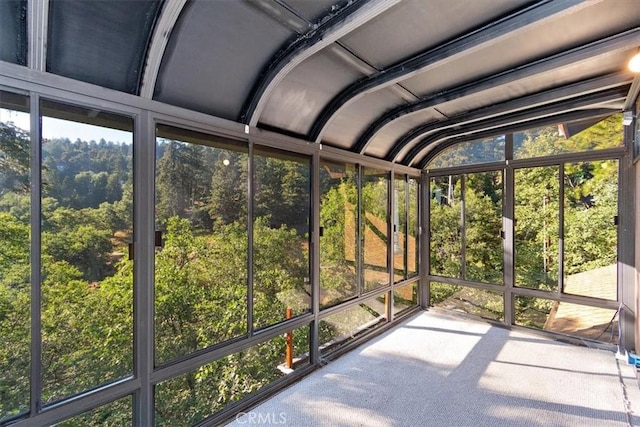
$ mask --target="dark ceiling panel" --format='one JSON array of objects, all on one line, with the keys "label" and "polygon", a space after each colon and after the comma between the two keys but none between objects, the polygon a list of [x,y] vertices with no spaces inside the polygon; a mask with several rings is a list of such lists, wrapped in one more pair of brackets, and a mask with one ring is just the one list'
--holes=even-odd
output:
[{"label": "dark ceiling panel", "polygon": [[511,133],[548,126],[552,126],[561,123],[567,123],[592,119],[599,121],[615,113],[617,111],[606,108],[595,108],[582,111],[571,111],[556,115],[532,120],[515,124],[461,136],[446,138],[436,144],[432,144],[418,153],[408,153],[402,164],[409,165],[420,168],[425,168],[431,159],[447,148],[459,143],[488,138],[507,133]]},{"label": "dark ceiling panel", "polygon": [[325,15],[331,13],[347,4],[348,0],[335,1],[337,0],[287,0],[285,1],[281,2],[288,5],[306,19],[311,22],[317,21]]},{"label": "dark ceiling panel", "polygon": [[27,65],[27,60],[27,4],[27,0],[2,0],[0,3],[0,60],[21,65]]},{"label": "dark ceiling panel", "polygon": [[590,78],[624,70],[624,65],[633,52],[626,50],[614,51],[555,69],[530,77],[517,80],[503,86],[499,86],[458,99],[440,104],[437,108],[446,115],[451,116],[467,111],[499,103],[504,101],[555,87],[559,87]]},{"label": "dark ceiling panel", "polygon": [[[391,144],[392,149],[385,155],[385,159],[392,161],[407,147],[412,147],[420,139],[441,129],[458,127],[466,123],[470,123],[487,118],[516,114],[520,111],[537,107],[548,104],[555,100],[560,100],[579,97],[605,89],[610,88],[622,87],[627,89],[633,78],[629,73],[622,73],[616,72],[592,78],[582,80],[569,84],[563,85],[517,98],[510,98],[504,102],[495,102],[474,110],[463,109],[460,114],[443,116],[438,120],[422,120],[422,124],[415,123],[416,117],[420,112],[408,115],[384,128],[374,137],[370,141],[365,151],[369,154],[369,149],[378,145],[390,145],[388,139],[381,141],[387,128],[396,128],[413,118],[412,129],[399,137]],[[438,106],[439,111],[443,111],[446,104]],[[461,104],[461,100],[453,101]]]},{"label": "dark ceiling panel", "polygon": [[311,125],[324,106],[334,95],[351,82],[364,75],[346,61],[342,48],[336,45],[332,45],[306,60],[290,73],[287,77],[276,89],[265,107],[260,119],[260,123],[294,133],[303,135],[307,133]]},{"label": "dark ceiling panel", "polygon": [[47,71],[82,81],[129,93],[137,93],[149,39],[161,2],[152,1],[93,0],[89,1],[50,0],[47,52]]},{"label": "dark ceiling panel", "polygon": [[[407,89],[420,96],[427,96],[440,90],[493,74],[499,71],[520,66],[538,58],[542,57],[596,40],[610,34],[617,33],[640,25],[640,10],[634,2],[610,0],[594,4],[558,18],[553,17],[542,22],[538,25],[528,27],[486,47],[470,53],[444,65],[435,67],[402,82]],[[606,14],[606,20],[596,18]],[[586,21],[590,25],[582,25]]]},{"label": "dark ceiling panel", "polygon": [[391,123],[379,131],[369,142],[364,150],[364,154],[380,158],[384,158],[390,150],[394,143],[404,135],[409,132],[427,123],[431,123],[435,126],[445,118],[434,109],[430,109],[422,110],[414,114],[408,115],[401,120]]},{"label": "dark ceiling panel", "polygon": [[323,135],[322,143],[327,143],[334,146],[350,149],[353,142],[365,129],[367,125],[377,117],[380,111],[386,109],[389,105],[396,106],[405,103],[391,88],[387,88],[367,97],[357,100],[334,119]]},{"label": "dark ceiling panel", "polygon": [[237,121],[243,104],[263,68],[284,43],[294,36],[293,32],[256,7],[241,1],[221,1],[199,0],[188,4],[172,33],[163,60],[156,85],[154,99],[171,104]]},{"label": "dark ceiling panel", "polygon": [[469,31],[532,2],[520,0],[491,0],[489,8],[486,1],[451,0],[432,0],[430,1],[409,1],[400,3],[381,16],[364,25],[341,40],[347,46],[363,59],[378,69],[382,69],[425,50],[436,47],[453,38]]}]

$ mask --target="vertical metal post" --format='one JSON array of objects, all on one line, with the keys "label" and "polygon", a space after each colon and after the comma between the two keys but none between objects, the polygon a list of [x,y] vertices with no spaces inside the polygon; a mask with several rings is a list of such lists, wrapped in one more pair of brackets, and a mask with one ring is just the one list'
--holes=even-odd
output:
[{"label": "vertical metal post", "polygon": [[513,324],[515,320],[514,310],[515,308],[515,302],[513,294],[513,289],[515,285],[515,171],[509,162],[513,159],[513,134],[505,134],[505,158],[506,164],[503,173],[503,281],[505,289],[504,296],[504,322],[509,325]]},{"label": "vertical metal post", "polygon": [[618,300],[621,304],[621,309],[618,316],[618,320],[621,328],[620,345],[621,349],[625,351],[637,349],[635,330],[637,321],[636,294],[636,270],[640,268],[636,262],[636,221],[635,208],[638,204],[637,185],[635,168],[640,168],[640,163],[633,164],[633,142],[635,135],[635,124],[638,119],[636,118],[631,126],[624,126],[624,141],[627,153],[619,161],[618,228]]},{"label": "vertical metal post", "polygon": [[155,249],[154,245],[155,227],[155,126],[154,121],[148,111],[144,111],[136,118],[133,139],[134,191],[134,243],[135,247],[134,278],[134,362],[135,376],[141,379],[141,388],[134,396],[134,420],[136,425],[143,426],[153,425],[154,411],[154,391],[150,379],[154,366],[154,261]]},{"label": "vertical metal post", "polygon": [[41,166],[42,160],[41,137],[40,99],[38,94],[31,94],[30,99],[30,170],[31,174],[30,185],[30,217],[31,237],[30,246],[31,266],[30,275],[31,291],[30,295],[31,321],[30,328],[31,340],[30,344],[31,350],[30,383],[30,416],[36,415],[41,409],[42,379],[42,367],[41,360],[42,356],[41,341],[41,284],[42,280],[41,271],[41,203],[42,175]]},{"label": "vertical metal post", "polygon": [[460,218],[461,236],[460,259],[461,266],[460,273],[460,278],[465,280],[466,276],[466,209],[466,204],[465,200],[466,196],[466,174],[461,174],[460,177],[461,188],[460,201]]},{"label": "vertical metal post", "polygon": [[[394,246],[396,226],[395,225],[395,210],[397,201],[395,199],[394,182],[395,176],[392,170],[387,173],[387,255],[388,283],[393,289],[394,279],[394,257],[395,251]],[[386,294],[385,299],[386,306],[385,311],[388,322],[393,320],[392,306],[393,304],[393,290]]]},{"label": "vertical metal post", "polygon": [[565,163],[561,162],[559,166],[558,175],[558,183],[559,187],[558,192],[558,247],[557,260],[558,264],[557,291],[558,295],[564,292],[564,261],[565,257],[564,250],[565,233],[564,228],[565,209],[564,178]]},{"label": "vertical metal post", "polygon": [[362,203],[363,197],[362,199],[363,173],[364,168],[357,163],[356,168],[357,203],[356,212],[356,246],[355,250],[356,260],[356,275],[358,283],[358,296],[362,295],[364,287],[364,270],[363,266],[364,258],[364,234],[362,228],[364,222],[362,218],[364,214]]},{"label": "vertical metal post", "polygon": [[418,214],[419,218],[418,229],[418,239],[417,246],[419,249],[419,260],[418,271],[420,279],[419,283],[418,296],[422,309],[428,309],[430,302],[430,283],[428,277],[430,269],[430,226],[429,222],[430,208],[430,189],[429,176],[428,172],[421,173],[421,180],[419,193]]},{"label": "vertical metal post", "polygon": [[247,297],[247,330],[249,336],[253,335],[253,306],[254,290],[253,286],[254,282],[254,234],[253,236],[254,226],[253,222],[254,216],[255,184],[255,176],[254,147],[252,142],[249,140],[248,151],[248,166],[247,199],[248,203],[247,212]]},{"label": "vertical metal post", "polygon": [[[408,175],[404,175],[405,190],[404,205],[405,203],[404,210],[405,217],[404,219],[405,225],[402,231],[404,234],[404,266],[403,264],[404,272],[404,279],[408,278],[409,268],[409,262],[408,258],[409,254],[408,248],[409,242],[409,205],[410,192],[409,179]],[[418,221],[417,217],[416,219],[417,223]]]},{"label": "vertical metal post", "polygon": [[316,365],[319,363],[319,347],[321,343],[319,341],[319,323],[320,301],[320,195],[320,166],[321,161],[318,151],[312,157],[311,173],[312,217],[311,243],[310,247],[312,296],[312,311],[314,319],[311,325],[309,347],[310,345],[310,363]]}]

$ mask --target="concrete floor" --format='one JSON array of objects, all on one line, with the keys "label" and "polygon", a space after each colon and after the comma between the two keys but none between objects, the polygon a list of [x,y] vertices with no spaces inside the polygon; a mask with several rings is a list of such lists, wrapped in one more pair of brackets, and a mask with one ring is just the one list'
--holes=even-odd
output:
[{"label": "concrete floor", "polygon": [[258,425],[315,426],[412,426],[640,426],[640,393],[634,367],[616,359],[613,352],[565,344],[525,331],[511,331],[447,311],[434,309],[412,316],[393,329],[325,366],[238,418],[230,426]]}]

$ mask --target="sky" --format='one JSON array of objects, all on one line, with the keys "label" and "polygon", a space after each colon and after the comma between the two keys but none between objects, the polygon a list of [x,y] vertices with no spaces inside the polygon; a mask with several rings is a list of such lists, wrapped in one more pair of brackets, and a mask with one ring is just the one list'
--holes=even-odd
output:
[{"label": "sky", "polygon": [[[73,142],[77,139],[88,141],[98,141],[102,138],[108,141],[128,144],[132,143],[132,133],[113,129],[58,119],[47,117],[43,117],[42,124],[43,139],[62,138],[67,138]],[[0,108],[0,122],[12,122],[18,127],[29,132],[29,114]]]}]

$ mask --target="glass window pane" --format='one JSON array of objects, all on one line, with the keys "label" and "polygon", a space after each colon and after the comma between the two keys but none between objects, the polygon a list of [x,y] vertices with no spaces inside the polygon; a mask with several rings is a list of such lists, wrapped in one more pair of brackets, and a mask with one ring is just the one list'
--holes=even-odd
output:
[{"label": "glass window pane", "polygon": [[389,268],[387,256],[388,230],[388,195],[389,173],[384,171],[364,167],[362,174],[362,215],[361,222],[362,226],[363,280],[363,293],[385,286],[389,284]]},{"label": "glass window pane", "polygon": [[520,159],[547,156],[568,153],[575,153],[619,147],[623,147],[623,133],[622,118],[620,114],[615,114],[594,124],[592,120],[584,122],[577,122],[519,132],[514,134],[514,159]]},{"label": "glass window pane", "polygon": [[54,425],[60,427],[80,427],[91,426],[114,427],[133,425],[133,421],[132,398],[129,396],[103,406],[97,408]]},{"label": "glass window pane", "polygon": [[388,298],[388,294],[382,294],[367,299],[358,304],[327,316],[322,319],[319,324],[319,332],[320,352],[325,355],[337,350],[355,338],[362,335],[378,326],[386,321]]},{"label": "glass window pane", "polygon": [[245,145],[213,136],[164,126],[158,126],[156,145],[156,228],[163,233],[161,245],[156,248],[155,269],[155,320],[156,362],[161,363],[219,343],[247,333],[247,189],[248,153]]},{"label": "glass window pane", "polygon": [[503,284],[503,241],[501,237],[502,225],[502,173],[497,171],[465,175],[464,207],[465,215],[465,280]]},{"label": "glass window pane", "polygon": [[430,282],[430,305],[444,308],[456,311],[460,311],[480,317],[499,321],[504,320],[504,308],[503,295],[497,292],[469,287],[452,285],[443,283]]},{"label": "glass window pane", "polygon": [[429,162],[427,169],[434,169],[478,164],[503,161],[505,160],[505,139],[503,134],[495,137],[481,140],[459,143],[449,148],[445,149]]},{"label": "glass window pane", "polygon": [[416,306],[418,304],[417,295],[417,282],[416,282],[401,286],[393,290],[393,315],[395,316],[411,308]]},{"label": "glass window pane", "polygon": [[[289,370],[285,366],[288,339],[284,336],[279,336],[241,352],[233,354],[211,363],[204,365],[192,372],[158,384],[155,388],[155,424],[159,426],[180,426],[193,425],[216,413],[231,403],[239,400],[284,376]],[[292,331],[292,352],[295,369],[307,364],[309,347],[309,327],[305,326]]]},{"label": "glass window pane", "polygon": [[408,238],[407,245],[408,277],[412,277],[417,276],[418,272],[419,258],[419,253],[418,248],[419,244],[418,237],[419,211],[418,207],[419,203],[419,180],[416,178],[409,178],[408,196],[409,200],[408,209]]},{"label": "glass window pane", "polygon": [[0,91],[0,373],[0,420],[28,410],[30,391],[30,260],[30,175],[29,97]]},{"label": "glass window pane", "polygon": [[517,286],[536,289],[549,290],[557,290],[558,278],[559,206],[559,195],[558,180],[559,168],[555,166],[515,169],[515,281]]},{"label": "glass window pane", "polygon": [[90,389],[132,374],[133,364],[133,262],[128,258],[127,249],[133,234],[132,119],[109,113],[42,100],[42,174],[43,178],[42,221],[42,344],[43,403],[49,402]]},{"label": "glass window pane", "polygon": [[430,181],[430,274],[457,278],[461,278],[462,250],[462,226],[461,179],[460,175],[452,175],[441,177],[434,177]]},{"label": "glass window pane", "polygon": [[605,160],[599,161],[565,164],[564,179],[564,285],[563,289],[565,293],[613,300],[617,300],[617,227],[614,220],[618,213],[618,160]]},{"label": "glass window pane", "polygon": [[406,260],[407,262],[407,211],[406,207],[407,197],[407,187],[404,175],[395,175],[394,180],[395,206],[393,222],[393,240],[394,282],[401,281],[407,277]]},{"label": "glass window pane", "polygon": [[311,293],[309,261],[310,213],[311,202],[310,187],[310,158],[258,147],[254,152],[255,177],[254,224],[254,252],[253,267],[254,279],[253,310],[254,328],[261,328],[309,311],[311,302]]},{"label": "glass window pane", "polygon": [[616,344],[618,340],[618,320],[616,310],[594,307],[525,296],[515,296],[515,324],[579,337],[612,344]]},{"label": "glass window pane", "polygon": [[320,307],[325,308],[357,296],[358,292],[356,273],[356,251],[357,243],[356,239],[357,209],[357,179],[354,165],[323,160],[320,166],[320,225],[321,229],[320,248]]}]

